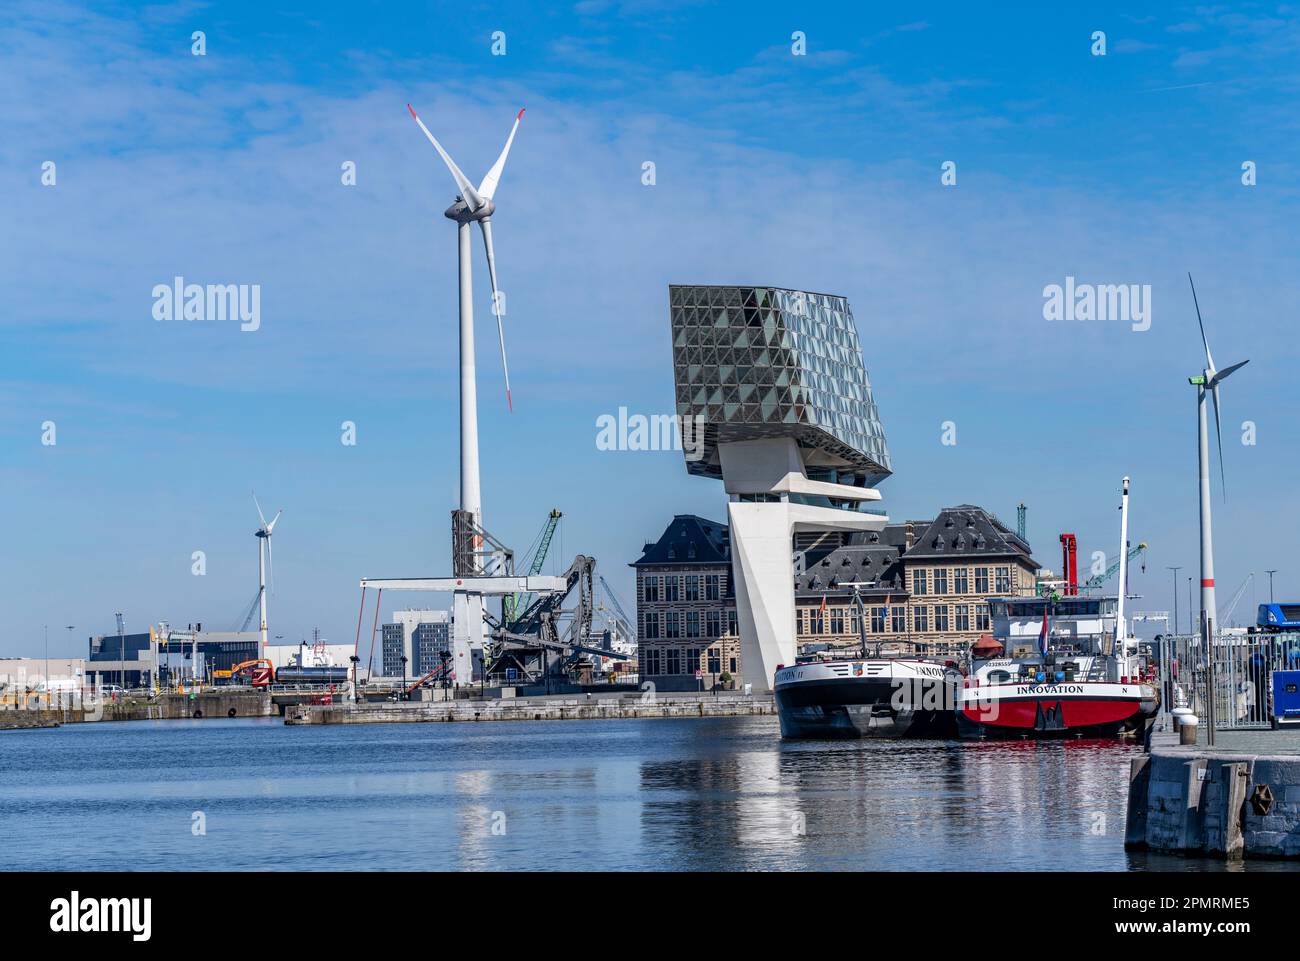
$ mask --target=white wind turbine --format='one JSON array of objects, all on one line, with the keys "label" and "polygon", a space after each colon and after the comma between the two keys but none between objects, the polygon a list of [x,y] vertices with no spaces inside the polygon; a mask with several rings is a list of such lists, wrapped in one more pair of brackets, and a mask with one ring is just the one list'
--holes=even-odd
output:
[{"label": "white wind turbine", "polygon": [[[1209,452],[1206,401],[1208,394],[1212,397],[1221,472],[1221,486],[1225,483],[1222,446],[1219,384],[1249,361],[1245,360],[1220,370],[1216,369],[1208,344],[1190,272],[1189,278],[1206,358],[1206,366],[1200,375],[1189,377],[1189,383],[1197,387],[1200,533],[1201,612],[1200,627],[1204,654],[1207,664],[1208,690],[1214,691],[1213,637],[1216,629],[1217,615],[1212,540]],[[1208,699],[1207,734],[1208,743],[1213,745],[1215,736],[1215,698],[1212,694]]]},{"label": "white wind turbine", "polygon": [[268,524],[254,492],[253,497],[258,512],[261,525],[255,533],[259,541],[259,593],[260,615],[260,639],[264,655],[268,642],[267,615],[267,591],[268,573],[273,584],[271,539],[274,527],[282,513],[281,509]]},{"label": "white wind turbine", "polygon": [[408,104],[408,109],[449,170],[459,192],[455,203],[445,211],[445,216],[458,224],[461,456],[461,509],[471,514],[476,524],[482,524],[479,470],[472,287],[470,223],[478,221],[483,236],[493,299],[492,304],[497,323],[508,407],[512,411],[512,405],[502,319],[503,306],[497,284],[491,225],[491,218],[496,209],[493,199],[524,109],[520,109],[502,152],[476,189]]}]

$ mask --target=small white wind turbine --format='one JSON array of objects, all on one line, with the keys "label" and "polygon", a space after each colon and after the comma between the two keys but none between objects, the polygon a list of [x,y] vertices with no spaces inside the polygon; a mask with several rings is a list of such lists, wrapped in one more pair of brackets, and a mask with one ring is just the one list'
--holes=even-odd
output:
[{"label": "small white wind turbine", "polygon": [[273,566],[271,540],[274,526],[283,512],[279,510],[271,521],[267,522],[254,492],[253,497],[261,525],[255,533],[259,544],[259,593],[260,615],[260,637],[262,648],[265,649],[268,643],[267,612],[267,590],[268,576],[273,589]]},{"label": "small white wind turbine", "polygon": [[492,309],[496,316],[508,408],[513,410],[502,319],[504,305],[497,284],[491,218],[496,209],[494,198],[503,170],[524,110],[520,110],[500,155],[476,189],[421,120],[409,103],[408,109],[449,170],[459,192],[455,203],[445,211],[445,216],[458,224],[458,247],[460,319],[461,509],[472,514],[476,523],[481,524],[481,506],[479,482],[476,383],[473,322],[470,224],[477,221],[482,232],[492,290]]}]

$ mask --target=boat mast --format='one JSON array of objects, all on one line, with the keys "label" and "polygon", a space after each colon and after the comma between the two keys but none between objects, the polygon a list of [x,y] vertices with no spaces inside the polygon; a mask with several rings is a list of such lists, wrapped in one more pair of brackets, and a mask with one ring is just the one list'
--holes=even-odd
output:
[{"label": "boat mast", "polygon": [[1119,587],[1116,628],[1116,639],[1119,645],[1118,655],[1123,656],[1125,649],[1125,641],[1128,635],[1125,619],[1125,605],[1127,589],[1128,520],[1129,476],[1124,476],[1122,486],[1120,554],[1118,577]]}]

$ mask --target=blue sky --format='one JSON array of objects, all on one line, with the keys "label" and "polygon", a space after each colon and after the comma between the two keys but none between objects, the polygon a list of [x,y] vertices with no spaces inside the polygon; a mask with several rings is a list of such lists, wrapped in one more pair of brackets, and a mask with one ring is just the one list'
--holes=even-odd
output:
[{"label": "blue sky", "polygon": [[[75,654],[122,609],[132,630],[161,619],[231,628],[257,589],[252,490],[286,514],[277,529],[272,634],[354,637],[360,577],[443,573],[458,482],[454,227],[442,217],[453,186],[404,108],[409,100],[475,181],[493,160],[520,105],[527,111],[497,197],[496,238],[516,411],[505,412],[481,254],[475,249],[485,524],[522,551],[555,506],[566,514],[557,554],[589,553],[629,604],[629,563],[677,512],[726,518],[720,484],[687,476],[680,454],[597,451],[595,418],[604,413],[672,411],[668,283],[761,283],[845,294],[853,306],[895,465],[882,502],[895,517],[928,517],[944,505],[973,501],[1011,521],[1023,499],[1036,556],[1056,567],[1058,531],[1077,532],[1082,555],[1116,550],[1118,478],[1133,476],[1132,538],[1152,543],[1147,573],[1131,580],[1144,608],[1172,607],[1170,564],[1196,573],[1194,402],[1186,379],[1202,362],[1185,272],[1193,272],[1218,363],[1252,359],[1224,388],[1228,497],[1214,496],[1221,605],[1250,570],[1261,572],[1239,608],[1268,596],[1264,569],[1277,567],[1277,594],[1296,595],[1297,360],[1300,7],[1133,4],[867,7],[590,1],[572,5],[347,3],[7,4],[0,16],[0,285],[0,513],[5,616],[0,655],[39,652],[42,624],[58,625],[50,650]],[[151,289],[179,274],[194,282],[261,284],[262,326],[153,320]],[[1152,285],[1152,328],[1138,333],[1120,321],[1045,322],[1042,289],[1066,280]],[[357,446],[339,443],[342,421],[357,423]],[[957,186],[940,185],[940,165],[957,163]],[[207,576],[190,575],[194,550],[206,551]],[[357,186],[339,183],[345,160],[357,163]],[[192,31],[206,32],[207,55],[191,55]],[[57,163],[57,186],[41,186],[44,161]],[[1107,56],[1090,55],[1095,30],[1106,32]],[[41,445],[42,422],[55,421],[58,444]],[[1241,185],[1245,160],[1257,164],[1258,186]],[[940,444],[943,422],[957,423],[957,445]],[[1240,444],[1242,421],[1256,423],[1257,444]],[[792,32],[806,34],[807,56],[791,55]],[[656,185],[641,184],[643,162],[656,163]],[[506,33],[506,56],[491,55],[496,30]]]}]

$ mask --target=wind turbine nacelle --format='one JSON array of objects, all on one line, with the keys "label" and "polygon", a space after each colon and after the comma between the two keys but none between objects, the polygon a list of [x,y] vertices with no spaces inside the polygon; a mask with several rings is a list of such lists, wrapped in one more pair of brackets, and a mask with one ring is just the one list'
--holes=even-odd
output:
[{"label": "wind turbine nacelle", "polygon": [[444,216],[458,222],[480,221],[491,217],[495,210],[495,206],[492,200],[484,200],[483,205],[476,210],[471,211],[467,202],[459,196],[456,202],[444,212]]}]

